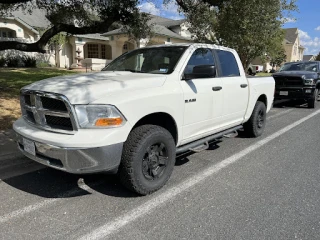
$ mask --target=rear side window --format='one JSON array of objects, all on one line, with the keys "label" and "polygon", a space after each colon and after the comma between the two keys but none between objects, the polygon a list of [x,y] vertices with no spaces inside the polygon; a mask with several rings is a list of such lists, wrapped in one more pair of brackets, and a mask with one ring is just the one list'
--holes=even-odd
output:
[{"label": "rear side window", "polygon": [[219,59],[221,70],[221,77],[229,77],[240,76],[240,73],[238,65],[236,60],[234,56],[231,52],[219,50],[217,50],[217,52]]}]

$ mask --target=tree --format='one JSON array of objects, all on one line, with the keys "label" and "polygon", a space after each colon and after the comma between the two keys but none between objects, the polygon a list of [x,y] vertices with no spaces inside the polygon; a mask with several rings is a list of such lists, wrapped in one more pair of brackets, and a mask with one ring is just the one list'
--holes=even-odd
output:
[{"label": "tree", "polygon": [[154,25],[155,24],[149,24],[150,16],[151,15],[144,13],[140,13],[139,11],[135,11],[133,21],[129,23],[125,26],[123,26],[124,32],[128,33],[129,38],[135,41],[138,48],[140,48],[140,40],[143,39],[151,39],[153,35],[153,31],[152,29]]},{"label": "tree", "polygon": [[[251,61],[257,57],[267,54],[274,48],[279,49],[283,41],[281,37],[283,33],[281,29],[283,23],[280,19],[285,19],[285,16],[290,16],[290,12],[296,10],[295,0],[210,0],[203,1],[195,0],[188,0],[184,1],[176,0],[182,10],[186,15],[191,25],[192,31],[197,39],[202,42],[209,41],[224,45],[236,49],[245,68],[249,65]],[[206,40],[203,40],[205,33],[200,32],[206,25],[207,33]],[[194,15],[197,10],[201,9],[202,14]]]},{"label": "tree", "polygon": [[0,0],[0,12],[2,16],[8,16],[13,10],[22,9],[31,13],[33,8],[37,8],[46,12],[46,16],[51,21],[52,26],[44,32],[38,41],[34,43],[23,43],[15,41],[10,41],[2,42],[0,46],[0,50],[13,49],[28,52],[38,52],[45,53],[45,46],[49,43],[50,39],[59,33],[64,32],[71,34],[104,33],[110,30],[113,24],[117,23],[126,26],[130,26],[130,24],[135,23],[135,25],[139,25],[145,18],[140,16],[139,14],[138,6],[139,0],[58,0]]},{"label": "tree", "polygon": [[318,61],[320,61],[320,51],[318,55],[317,55],[315,60]]}]

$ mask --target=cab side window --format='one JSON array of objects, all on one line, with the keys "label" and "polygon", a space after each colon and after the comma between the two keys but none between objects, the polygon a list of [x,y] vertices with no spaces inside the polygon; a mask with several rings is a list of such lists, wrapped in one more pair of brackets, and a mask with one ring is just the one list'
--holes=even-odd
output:
[{"label": "cab side window", "polygon": [[230,51],[216,50],[219,60],[221,72],[221,77],[229,77],[240,76],[240,72],[239,69],[238,64],[233,54],[234,53],[228,52]]},{"label": "cab side window", "polygon": [[201,48],[198,49],[197,48],[190,58],[184,72],[186,74],[192,74],[193,72],[193,68],[197,66],[204,65],[215,65],[215,63],[213,55],[211,49]]}]

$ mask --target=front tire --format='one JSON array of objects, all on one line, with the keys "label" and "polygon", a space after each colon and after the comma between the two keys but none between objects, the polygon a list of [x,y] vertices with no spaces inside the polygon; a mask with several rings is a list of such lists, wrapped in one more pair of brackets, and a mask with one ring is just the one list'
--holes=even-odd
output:
[{"label": "front tire", "polygon": [[263,102],[259,101],[257,101],[249,121],[244,124],[244,130],[245,134],[249,137],[257,137],[261,136],[264,130],[266,123],[266,106]]},{"label": "front tire", "polygon": [[315,89],[314,96],[310,99],[308,99],[308,108],[315,108],[316,103],[318,100],[318,96],[319,90],[317,89]]},{"label": "front tire", "polygon": [[133,129],[124,145],[121,163],[120,165],[119,172],[120,180],[125,187],[141,195],[147,195],[152,193],[164,186],[170,177],[175,164],[176,148],[174,140],[171,134],[165,129],[159,126],[151,125],[144,125]]}]

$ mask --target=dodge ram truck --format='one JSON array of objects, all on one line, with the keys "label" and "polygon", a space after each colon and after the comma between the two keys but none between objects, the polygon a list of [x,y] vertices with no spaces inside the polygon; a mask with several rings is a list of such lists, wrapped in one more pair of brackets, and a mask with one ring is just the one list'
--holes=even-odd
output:
[{"label": "dodge ram truck", "polygon": [[105,172],[118,174],[122,183],[129,189],[141,195],[146,195],[154,192],[166,184],[173,170],[177,154],[188,152],[197,152],[207,149],[211,142],[242,129],[243,133],[250,137],[258,137],[263,133],[266,122],[266,115],[273,103],[275,83],[273,77],[247,78],[243,67],[236,51],[225,47],[203,44],[173,44],[148,47],[134,50],[122,55],[113,61],[100,72],[51,78],[34,83],[21,89],[21,103],[22,117],[15,122],[13,127],[17,137],[18,148],[28,158],[50,167],[72,173],[81,174]]},{"label": "dodge ram truck", "polygon": [[279,100],[284,99],[295,100],[293,99],[303,100],[307,102],[309,108],[315,108],[316,102],[320,100],[319,92],[320,86],[320,62],[315,61],[313,62],[290,62],[283,65],[277,73],[273,74],[274,79],[276,84],[275,99]]}]

